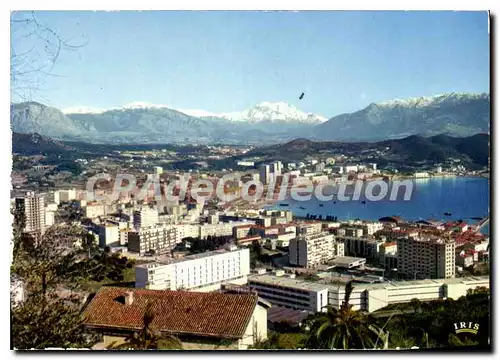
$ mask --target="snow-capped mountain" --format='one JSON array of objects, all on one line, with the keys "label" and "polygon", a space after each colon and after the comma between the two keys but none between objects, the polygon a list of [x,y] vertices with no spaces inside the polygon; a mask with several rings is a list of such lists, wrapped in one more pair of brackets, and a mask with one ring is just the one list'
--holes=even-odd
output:
[{"label": "snow-capped mountain", "polygon": [[218,117],[233,121],[238,121],[257,122],[268,121],[273,122],[277,121],[296,122],[315,124],[327,121],[327,118],[322,116],[303,112],[292,105],[282,102],[261,102],[253,107],[244,111],[219,114]]},{"label": "snow-capped mountain", "polygon": [[451,92],[453,93],[448,93],[431,96],[412,97],[405,99],[395,99],[373,104],[381,108],[407,107],[408,108],[420,108],[439,105],[444,102],[453,103],[453,102],[458,103],[465,101],[471,101],[480,99],[489,98],[489,94],[479,94],[461,93]]},{"label": "snow-capped mountain", "polygon": [[372,103],[365,108],[356,112],[338,115],[317,126],[314,131],[317,138],[329,140],[335,137],[341,140],[367,140],[397,138],[417,134],[428,136],[440,134],[463,137],[479,133],[488,133],[490,118],[490,94],[449,93],[434,96],[410,98],[402,100],[398,99],[377,103]]},{"label": "snow-capped mountain", "polygon": [[155,104],[150,103],[141,101],[136,101],[124,105],[120,107],[102,108],[97,108],[85,106],[78,106],[67,108],[60,110],[65,114],[100,114],[104,113],[108,111],[130,110],[139,109],[145,110],[150,109],[172,109],[171,106]]},{"label": "snow-capped mountain", "polygon": [[279,121],[305,123],[310,124],[316,124],[327,121],[325,117],[318,115],[304,112],[298,109],[294,106],[283,102],[262,102],[249,109],[238,112],[216,113],[204,110],[188,109],[180,109],[168,105],[154,104],[146,102],[136,101],[127,104],[121,107],[117,107],[105,109],[101,109],[83,106],[67,108],[61,111],[65,114],[100,114],[109,111],[143,109],[141,110],[154,109],[172,109],[194,117],[213,117],[232,121],[256,123],[264,121],[273,122]]},{"label": "snow-capped mountain", "polygon": [[247,143],[258,144],[291,140],[298,137],[318,140],[367,141],[404,137],[415,134],[430,136],[441,134],[462,137],[489,132],[490,118],[490,94],[474,94],[450,93],[436,96],[410,98],[403,100],[398,99],[372,104],[358,111],[339,115],[327,120],[321,116],[303,112],[292,105],[282,102],[262,102],[242,112],[214,113],[202,110],[188,110],[175,107],[144,102],[133,102],[120,107],[104,109],[77,107],[60,110],[34,102],[11,104],[11,127],[14,132],[25,133],[36,133],[58,139],[102,142],[131,143],[164,142]]}]

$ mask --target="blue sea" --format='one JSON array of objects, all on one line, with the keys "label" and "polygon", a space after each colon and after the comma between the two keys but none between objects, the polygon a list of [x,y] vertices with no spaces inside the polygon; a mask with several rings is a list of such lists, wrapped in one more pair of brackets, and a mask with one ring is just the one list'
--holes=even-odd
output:
[{"label": "blue sea", "polygon": [[[406,220],[415,221],[423,219],[450,220],[462,220],[469,223],[477,222],[471,218],[482,218],[489,215],[490,195],[488,179],[479,177],[458,177],[442,178],[416,179],[412,199],[406,202],[403,198],[395,201],[385,200],[374,202],[368,201],[364,204],[359,201],[335,201],[337,203],[320,201],[313,196],[308,202],[298,202],[290,198],[268,207],[276,209],[290,209],[295,215],[304,217],[308,214],[322,215],[323,219],[328,215],[335,216],[340,220],[356,219],[367,220],[376,220],[385,216],[399,216]],[[489,232],[489,225],[483,228],[483,232]],[[451,216],[445,216],[444,213],[451,213]],[[279,206],[284,203],[290,206]]]}]

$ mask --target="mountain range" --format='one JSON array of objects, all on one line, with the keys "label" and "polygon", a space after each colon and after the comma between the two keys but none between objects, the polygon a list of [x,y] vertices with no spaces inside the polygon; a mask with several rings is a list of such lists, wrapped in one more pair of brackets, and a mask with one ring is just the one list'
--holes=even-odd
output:
[{"label": "mountain range", "polygon": [[489,132],[490,112],[490,95],[486,94],[449,93],[443,95],[396,100],[369,105],[363,109],[352,113],[335,116],[329,119],[317,114],[308,114],[287,103],[262,102],[242,112],[212,113],[202,110],[173,109],[164,105],[135,102],[119,108],[99,109],[80,107],[61,110],[35,102],[11,103],[11,130],[20,133],[35,133],[61,140],[71,140],[101,143],[224,143],[269,144],[286,142],[299,137],[314,140],[360,141],[374,141],[405,137],[411,135],[431,136],[439,134],[462,137]]}]

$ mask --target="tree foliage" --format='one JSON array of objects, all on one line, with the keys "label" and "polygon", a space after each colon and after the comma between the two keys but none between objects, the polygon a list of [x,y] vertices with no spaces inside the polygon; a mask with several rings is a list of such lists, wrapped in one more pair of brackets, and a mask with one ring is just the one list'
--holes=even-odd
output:
[{"label": "tree foliage", "polygon": [[11,343],[13,348],[20,349],[73,348],[90,348],[97,340],[96,336],[86,332],[82,324],[81,314],[82,306],[81,299],[75,296],[71,296],[62,298],[53,293],[46,295],[31,295],[21,304],[12,308],[11,315]]},{"label": "tree foliage", "polygon": [[[421,302],[417,311],[395,315],[387,324],[386,328],[390,333],[390,348],[398,347],[406,348],[411,344],[423,348],[450,347],[458,344],[450,334],[455,335],[454,324],[462,321],[476,323],[480,326],[477,335],[472,335],[471,339],[465,341],[464,346],[475,344],[483,349],[489,346],[490,328],[490,301],[488,292],[484,289],[478,289],[456,300],[451,299],[426,302]],[[456,337],[461,341],[468,335],[460,334]],[[415,302],[409,306],[416,306]]]},{"label": "tree foliage", "polygon": [[[329,304],[326,308],[326,312],[320,312],[315,314],[305,321],[309,336],[307,342],[307,347],[313,349],[370,349],[374,347],[378,336],[383,334],[383,330],[370,325],[366,316],[353,309],[353,305],[349,303],[351,294],[354,288],[351,282],[347,282],[345,289],[345,297],[341,307],[337,310]],[[384,339],[381,344],[384,344]]]}]

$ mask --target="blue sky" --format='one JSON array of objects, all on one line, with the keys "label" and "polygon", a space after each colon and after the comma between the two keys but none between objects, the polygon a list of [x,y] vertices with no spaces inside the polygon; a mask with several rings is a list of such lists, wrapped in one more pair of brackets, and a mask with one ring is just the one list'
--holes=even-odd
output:
[{"label": "blue sky", "polygon": [[[45,77],[33,99],[60,108],[87,106],[101,108],[113,107],[136,101],[165,104],[178,108],[223,112],[242,110],[262,101],[285,101],[304,111],[317,113],[328,117],[360,109],[372,102],[415,96],[425,96],[448,92],[489,92],[489,45],[487,12],[314,12],[173,12],[37,12],[37,19],[74,44],[86,44],[74,51],[62,51],[50,75]],[[13,46],[21,49],[29,47],[28,41],[12,35]],[[301,92],[307,93],[303,100],[297,100]]]}]

